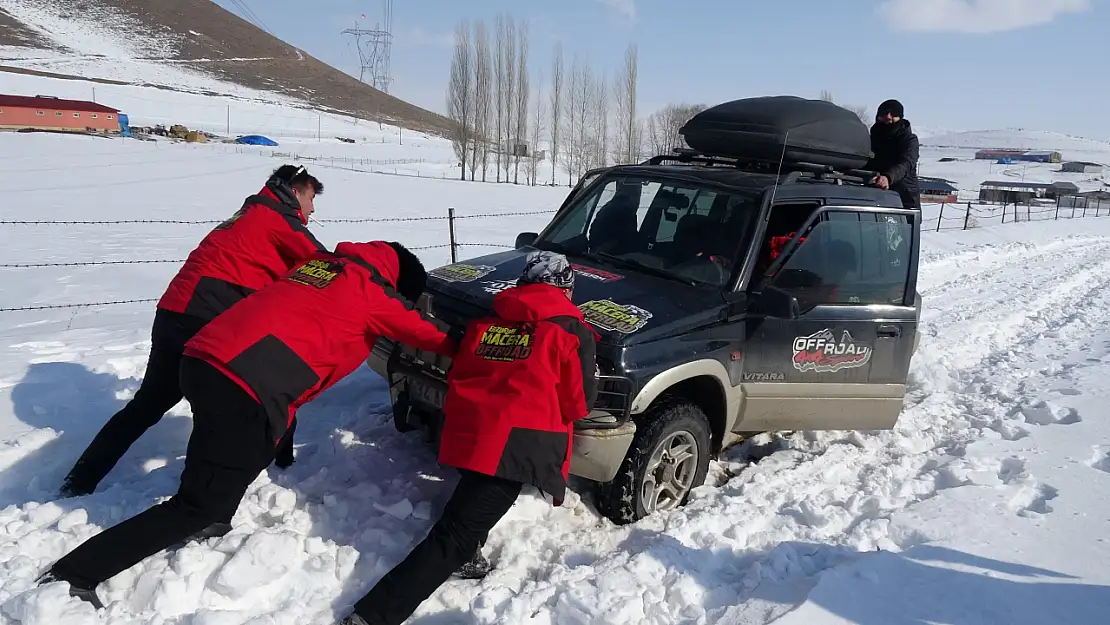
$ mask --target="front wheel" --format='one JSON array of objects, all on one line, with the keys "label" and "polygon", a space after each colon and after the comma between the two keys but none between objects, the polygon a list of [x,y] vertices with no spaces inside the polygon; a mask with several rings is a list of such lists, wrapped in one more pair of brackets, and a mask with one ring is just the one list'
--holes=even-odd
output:
[{"label": "front wheel", "polygon": [[637,521],[653,513],[671,510],[685,504],[691,490],[704,482],[709,466],[711,434],[707,418],[700,407],[684,399],[672,399],[648,410],[639,421],[637,431],[629,451],[613,481],[599,485],[597,493],[598,511],[618,525]]}]

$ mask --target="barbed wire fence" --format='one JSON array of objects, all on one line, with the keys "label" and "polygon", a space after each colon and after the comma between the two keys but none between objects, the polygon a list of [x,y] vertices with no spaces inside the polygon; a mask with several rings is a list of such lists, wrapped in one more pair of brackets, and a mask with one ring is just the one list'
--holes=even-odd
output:
[{"label": "barbed wire fence", "polygon": [[[1053,205],[1010,204],[998,205],[977,204],[973,202],[926,204],[922,208],[939,207],[937,217],[922,218],[922,231],[966,230],[985,226],[995,220],[1002,224],[1023,222],[1110,216],[1110,201],[1086,201],[1081,198],[1061,198]],[[319,224],[360,224],[437,222],[446,224],[447,243],[408,247],[414,251],[449,249],[451,263],[458,262],[461,248],[513,249],[513,244],[459,241],[457,225],[461,221],[547,215],[554,215],[554,210],[487,212],[460,215],[451,206],[444,215],[376,218],[324,218],[311,220]],[[0,228],[108,226],[129,225],[214,225],[222,223],[222,219],[183,220],[175,219],[59,220],[22,220],[0,219]],[[143,259],[0,263],[0,270],[164,264],[181,264],[185,259]],[[157,302],[159,298],[138,298],[62,304],[34,304],[0,307],[0,312],[13,312],[95,308],[119,305]]]},{"label": "barbed wire fence", "polygon": [[1110,200],[1090,199],[1079,196],[1065,196],[1056,199],[1055,204],[1047,203],[1035,203],[982,204],[970,201],[934,204],[940,208],[936,217],[922,218],[922,230],[937,232],[944,230],[966,230],[985,226],[993,222],[1001,224],[1036,221],[1056,221],[1062,219],[1070,219],[1094,217],[1110,217]]},{"label": "barbed wire fence", "polygon": [[[465,248],[480,248],[513,249],[512,244],[460,241],[458,234],[458,222],[472,220],[502,219],[515,217],[553,215],[554,210],[486,212],[466,214],[458,214],[455,208],[449,207],[445,215],[430,215],[407,217],[373,218],[313,218],[312,222],[320,224],[365,224],[437,222],[446,224],[447,243],[407,246],[413,252],[448,249],[452,263],[458,262],[460,251]],[[66,220],[22,220],[0,219],[0,228],[37,227],[65,227],[139,225],[217,225],[225,220],[219,219],[183,220],[171,219]],[[179,264],[185,262],[183,258],[169,259],[141,259],[0,263],[0,269],[28,269],[167,264]],[[119,305],[157,302],[159,298],[137,298],[63,304],[34,304],[0,307],[0,312],[16,312],[95,308]]]}]

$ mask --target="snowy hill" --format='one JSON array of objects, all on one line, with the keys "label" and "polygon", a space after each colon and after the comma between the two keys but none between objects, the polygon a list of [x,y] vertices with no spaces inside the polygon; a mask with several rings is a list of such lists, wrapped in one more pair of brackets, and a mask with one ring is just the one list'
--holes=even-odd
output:
[{"label": "snowy hill", "polygon": [[447,128],[447,119],[381,92],[283,42],[207,0],[0,0],[0,92],[11,71],[46,76],[89,79],[112,85],[145,85],[171,90],[312,107],[397,124],[406,128],[441,133]]},{"label": "snowy hill", "polygon": [[1048,131],[1038,131],[1019,129],[1000,129],[962,132],[942,134],[931,134],[922,138],[922,145],[953,148],[1004,148],[1028,150],[1052,150],[1059,151],[1067,158],[1068,153],[1110,152],[1110,143]]}]

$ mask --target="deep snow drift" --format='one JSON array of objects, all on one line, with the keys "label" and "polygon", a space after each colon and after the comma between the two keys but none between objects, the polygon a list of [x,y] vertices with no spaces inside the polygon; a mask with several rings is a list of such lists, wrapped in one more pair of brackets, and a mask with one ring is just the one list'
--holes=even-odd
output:
[{"label": "deep snow drift", "polygon": [[[724,454],[686,508],[618,529],[596,514],[584,489],[558,509],[530,490],[491,535],[488,550],[498,569],[482,582],[450,581],[411,620],[423,624],[705,624],[1098,623],[1110,612],[1110,527],[1110,423],[1106,418],[1110,354],[1110,219],[1104,217],[925,234],[921,273],[923,341],[913,363],[910,398],[895,430],[882,432],[763,435]],[[98,614],[57,585],[35,587],[34,578],[85,538],[173,494],[190,428],[188,404],[180,404],[132,448],[93,496],[57,502],[52,494],[64,473],[107,417],[135,392],[145,361],[153,303],[0,313],[0,624],[328,625],[425,534],[456,479],[416,434],[399,435],[389,421],[383,382],[367,369],[355,373],[302,411],[296,464],[285,472],[272,467],[253,484],[228,536],[151,557],[99,588],[108,608]],[[0,157],[10,178],[2,220],[220,220],[235,210],[282,159],[229,146],[172,145],[83,138],[0,134]],[[0,267],[0,308],[157,298],[177,262],[70,266],[85,261],[180,261],[211,224],[117,223],[76,225],[0,224],[0,265],[67,264],[53,267]],[[316,217],[355,220],[442,217],[450,205],[461,215],[554,211],[567,189],[470,183],[362,173],[321,162],[316,166],[326,186]],[[311,226],[324,243],[385,237],[418,247],[446,244],[445,220],[330,222]],[[548,214],[459,220],[464,256],[484,253],[546,223]],[[380,146],[295,140],[283,148],[351,158],[389,158]],[[450,145],[429,138],[425,147],[405,146],[417,169],[450,159]],[[432,246],[419,252],[429,266],[447,262],[448,250]],[[939,164],[922,160],[923,174]]]}]

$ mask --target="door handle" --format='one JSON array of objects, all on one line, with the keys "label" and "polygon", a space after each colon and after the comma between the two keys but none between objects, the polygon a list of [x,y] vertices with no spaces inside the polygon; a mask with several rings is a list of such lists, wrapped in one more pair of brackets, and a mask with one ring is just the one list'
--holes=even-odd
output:
[{"label": "door handle", "polygon": [[901,330],[899,326],[893,325],[880,325],[877,330],[877,334],[879,338],[896,338],[901,336]]}]

